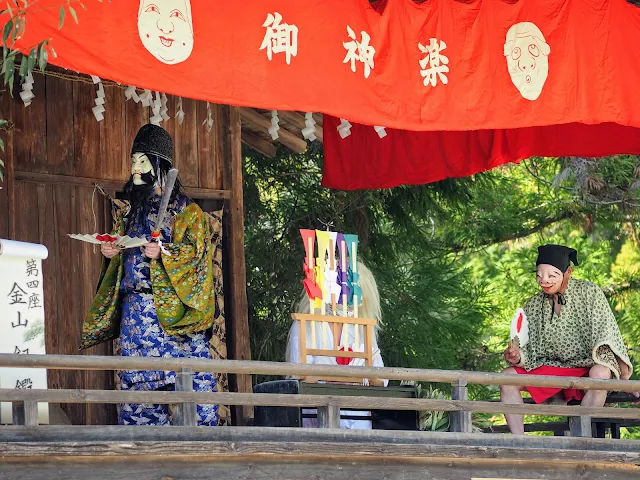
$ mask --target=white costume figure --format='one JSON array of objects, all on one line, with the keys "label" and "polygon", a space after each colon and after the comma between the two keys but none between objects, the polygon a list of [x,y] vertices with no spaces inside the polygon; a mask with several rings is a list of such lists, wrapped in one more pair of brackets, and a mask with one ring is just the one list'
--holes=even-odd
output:
[{"label": "white costume figure", "polygon": [[138,29],[141,41],[147,50],[156,58],[163,63],[171,65],[183,62],[190,56],[194,45],[194,36],[190,0],[141,0],[138,16]]},{"label": "white costume figure", "polygon": [[513,83],[525,99],[532,101],[536,100],[540,95],[548,75],[549,65],[548,56],[550,52],[550,48],[539,28],[531,22],[521,22],[510,27],[507,33],[503,53],[506,58],[508,70]]},{"label": "white costume figure", "polygon": [[[377,335],[381,321],[381,310],[379,294],[375,280],[371,271],[362,263],[358,262],[357,270],[360,276],[358,283],[362,289],[363,300],[358,311],[360,318],[376,319],[377,323],[373,336],[373,367],[385,367],[377,343]],[[307,348],[321,348],[324,340],[327,346],[332,346],[334,341],[331,325],[326,322],[315,322],[316,336],[316,346],[312,342],[311,324],[307,323]],[[292,363],[300,363],[299,340],[299,322],[293,322],[289,334],[286,352],[286,361]],[[340,427],[347,429],[372,429],[372,422],[368,420],[354,420],[340,419]],[[307,355],[306,364],[327,365],[339,365],[335,357]],[[309,298],[304,290],[294,312],[299,313],[309,313]],[[348,328],[347,337],[348,345],[355,345],[355,325],[344,325]],[[353,411],[342,410],[343,415],[356,416],[368,416],[371,412]],[[317,420],[307,418],[303,420],[303,427],[317,427]],[[348,366],[364,366],[364,359],[352,359]],[[359,325],[359,343],[364,339],[364,327]],[[316,409],[303,409],[303,414],[316,414]],[[337,305],[337,314],[342,316],[342,305]],[[348,316],[354,316],[351,306],[348,311]],[[364,344],[359,347],[353,350],[364,351]],[[363,379],[365,384],[368,384],[368,379]],[[384,386],[389,382],[384,379]],[[342,340],[339,347],[343,347]]]}]

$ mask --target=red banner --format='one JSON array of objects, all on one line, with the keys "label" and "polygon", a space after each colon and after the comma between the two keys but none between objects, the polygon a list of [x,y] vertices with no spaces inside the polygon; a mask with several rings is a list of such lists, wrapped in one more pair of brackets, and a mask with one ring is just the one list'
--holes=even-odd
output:
[{"label": "red banner", "polygon": [[58,57],[50,60],[59,66],[147,89],[214,102],[274,109],[323,112],[354,122],[410,130],[465,130],[520,128],[574,123],[593,124],[607,122],[640,128],[640,50],[635,47],[640,37],[640,9],[622,0],[468,0],[429,0],[418,5],[411,0],[389,0],[373,8],[367,0],[265,0],[212,2],[200,0],[116,0],[100,3],[96,0],[85,0],[86,10],[76,1],[69,2],[78,17],[77,26],[67,10],[65,25],[58,30],[60,0],[40,0],[29,8],[24,48],[50,37]]}]

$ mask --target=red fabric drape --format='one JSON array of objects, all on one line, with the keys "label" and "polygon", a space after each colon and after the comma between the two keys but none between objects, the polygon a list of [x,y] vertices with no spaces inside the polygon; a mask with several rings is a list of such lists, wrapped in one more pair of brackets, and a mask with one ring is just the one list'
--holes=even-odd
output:
[{"label": "red fabric drape", "polygon": [[[86,11],[75,1],[71,2],[80,23],[75,24],[67,8],[65,25],[58,30],[60,0],[40,0],[28,8],[26,34],[18,43],[25,49],[48,37],[59,57],[49,59],[58,66],[150,90],[219,103],[273,109],[323,113],[364,125],[388,127],[389,136],[381,140],[370,127],[353,126],[352,135],[343,141],[336,136],[336,121],[327,117],[325,132],[327,151],[324,185],[336,188],[370,188],[428,182],[447,177],[467,175],[532,155],[573,155],[596,156],[615,153],[640,153],[635,127],[640,129],[640,49],[636,48],[640,34],[640,9],[623,0],[430,0],[416,5],[412,0],[385,0],[372,6],[368,0],[280,0],[213,3],[201,0],[138,0],[86,1]],[[399,130],[442,133],[412,133]]]},{"label": "red fabric drape", "polygon": [[[59,58],[49,60],[59,66],[142,88],[219,103],[274,109],[322,112],[354,122],[408,130],[449,131],[518,128],[575,123],[595,124],[609,122],[640,127],[640,50],[635,47],[640,37],[640,9],[622,0],[522,0],[517,2],[498,0],[430,0],[419,5],[410,0],[388,0],[374,9],[367,0],[279,0],[240,2],[209,2],[201,0],[139,0],[85,1],[86,10],[73,1],[79,24],[67,12],[64,26],[58,30],[60,0],[40,0],[28,9],[26,35],[18,44],[26,48],[48,37]],[[359,59],[343,61],[356,41],[373,60],[367,77],[364,63]],[[292,41],[294,33],[285,26],[296,27],[296,51],[280,52],[279,34]],[[525,98],[511,78],[510,65],[521,87],[530,87],[529,97],[540,91],[535,101]],[[276,36],[265,43],[273,47],[270,61],[264,41],[267,32]],[[371,39],[362,44],[363,33]]]},{"label": "red fabric drape", "polygon": [[337,130],[340,121],[334,117],[324,116],[324,147],[325,153],[323,183],[326,187],[347,190],[374,188],[388,188],[404,184],[424,184],[448,178],[469,176],[509,162],[515,162],[534,156],[585,156],[594,157],[618,154],[640,154],[640,130],[610,123],[597,125],[571,124],[504,130],[485,130],[466,132],[415,132],[386,129],[387,136],[381,139],[372,127],[354,124],[351,129],[351,135],[341,138]]}]

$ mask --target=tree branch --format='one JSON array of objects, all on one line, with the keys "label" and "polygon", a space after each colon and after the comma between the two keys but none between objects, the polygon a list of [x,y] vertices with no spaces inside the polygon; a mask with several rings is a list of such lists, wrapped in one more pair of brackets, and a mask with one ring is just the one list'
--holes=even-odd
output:
[{"label": "tree branch", "polygon": [[445,247],[453,253],[457,253],[468,250],[476,250],[496,244],[516,240],[516,239],[525,238],[539,232],[552,225],[571,218],[574,216],[574,212],[567,210],[555,216],[543,219],[535,226],[527,229],[523,229],[494,238],[484,240],[477,244],[473,245],[448,245]]}]

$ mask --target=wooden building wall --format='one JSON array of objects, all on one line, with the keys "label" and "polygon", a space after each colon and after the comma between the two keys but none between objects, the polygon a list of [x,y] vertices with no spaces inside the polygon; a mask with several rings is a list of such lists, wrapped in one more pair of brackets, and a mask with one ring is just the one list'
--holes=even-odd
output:
[{"label": "wooden building wall", "polygon": [[[6,91],[0,96],[0,118],[10,119],[16,127],[12,133],[1,132],[8,148],[1,157],[7,165],[5,180],[0,189],[0,237],[43,244],[49,248],[49,258],[44,261],[47,353],[111,355],[111,344],[103,344],[83,352],[78,351],[83,317],[93,299],[101,262],[99,250],[88,244],[70,239],[66,234],[110,231],[111,220],[108,202],[94,188],[95,182],[113,195],[129,178],[131,145],[138,129],[149,121],[150,109],[125,98],[122,88],[105,86],[105,119],[98,123],[92,113],[96,91],[96,85],[47,75],[35,74],[34,101],[26,108],[18,96],[19,86],[12,99]],[[242,205],[239,116],[233,107],[212,105],[215,126],[209,131],[202,123],[207,117],[207,103],[183,98],[184,121],[180,126],[175,118],[161,124],[173,135],[175,150],[174,163],[189,194],[196,199],[213,201],[217,199],[225,203],[225,233],[226,291],[235,291],[227,303],[227,326],[232,342],[229,346],[230,358],[249,358],[244,263]],[[113,388],[112,372],[49,371],[49,388]],[[65,410],[74,424],[108,424],[115,422],[115,409],[102,406],[64,405]],[[177,99],[169,97],[169,115],[175,116]]]}]

